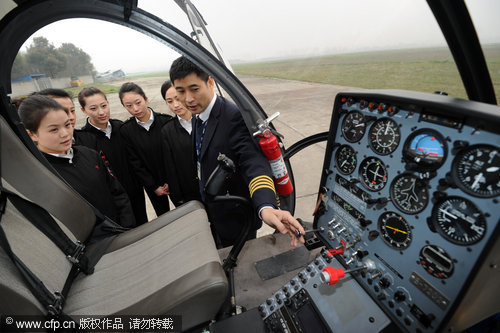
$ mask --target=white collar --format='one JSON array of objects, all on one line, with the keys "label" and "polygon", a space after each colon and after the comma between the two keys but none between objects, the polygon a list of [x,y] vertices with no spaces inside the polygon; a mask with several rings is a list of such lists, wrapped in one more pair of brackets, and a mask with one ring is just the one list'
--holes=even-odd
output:
[{"label": "white collar", "polygon": [[92,126],[98,130],[104,133],[109,140],[111,138],[112,128],[110,121],[108,121],[106,129],[102,129],[92,124],[89,120],[89,118],[87,118],[87,122]]},{"label": "white collar", "polygon": [[206,109],[199,114],[198,117],[199,118],[201,119],[203,123],[209,119],[210,115],[211,112],[216,101],[217,96],[218,95],[214,93],[214,96],[209,104]]},{"label": "white collar", "polygon": [[70,150],[65,154],[47,153],[48,154],[56,157],[68,159],[70,164],[72,163],[72,160],[74,156],[73,149],[74,148],[70,148]]},{"label": "white collar", "polygon": [[188,121],[184,120],[184,119],[177,115],[177,117],[181,126],[190,134],[191,134],[192,130],[192,124],[191,119]]},{"label": "white collar", "polygon": [[153,110],[148,107],[148,108],[150,111],[150,117],[148,121],[144,122],[141,121],[137,118],[135,118],[136,122],[142,127],[148,131],[149,131],[150,128],[154,121],[154,115]]}]

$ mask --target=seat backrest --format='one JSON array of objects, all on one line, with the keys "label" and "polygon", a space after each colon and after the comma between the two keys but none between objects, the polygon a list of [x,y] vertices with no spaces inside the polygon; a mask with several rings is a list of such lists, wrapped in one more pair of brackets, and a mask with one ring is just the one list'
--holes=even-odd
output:
[{"label": "seat backrest", "polygon": [[[1,220],[1,224],[13,252],[44,284],[51,293],[62,290],[72,265],[61,250],[18,211],[9,200]],[[0,304],[0,313],[10,315],[44,315],[48,312],[33,295],[17,269],[2,248],[0,248],[0,293],[2,300]],[[14,189],[2,178],[3,185],[10,191]],[[58,222],[64,230],[65,226]],[[65,233],[71,235],[66,228]]]},{"label": "seat backrest", "polygon": [[85,241],[93,230],[96,218],[92,209],[75,191],[38,161],[29,151],[11,129],[3,117],[0,117],[0,125],[1,175],[16,191],[29,200],[43,207],[66,226],[78,240]]}]

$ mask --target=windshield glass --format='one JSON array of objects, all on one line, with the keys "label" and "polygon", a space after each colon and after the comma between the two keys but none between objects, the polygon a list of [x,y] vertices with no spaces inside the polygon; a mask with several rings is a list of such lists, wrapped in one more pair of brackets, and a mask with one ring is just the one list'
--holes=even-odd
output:
[{"label": "windshield glass", "polygon": [[[273,123],[278,131],[284,135],[283,143],[288,147],[300,140],[320,132],[328,131],[334,98],[338,92],[354,89],[405,89],[432,93],[437,91],[461,98],[467,98],[460,76],[437,23],[425,1],[403,0],[392,1],[386,0],[375,1],[367,0],[339,1],[312,0],[307,2],[273,1],[195,1],[194,3],[207,23],[213,39],[231,65],[236,75],[257,100],[267,114],[282,113]],[[170,64],[179,54],[163,44],[131,29],[109,23],[86,19],[72,19],[57,22],[39,30],[24,45],[12,71],[13,80],[28,76],[31,83],[22,79],[12,84],[12,97],[20,97],[43,88],[43,76],[51,78],[53,87],[71,89],[75,97],[81,86],[105,84],[111,106],[112,118],[126,119],[130,116],[118,100],[117,91],[123,82],[133,81],[143,86],[149,99],[149,105],[157,112],[170,113],[160,93],[160,85],[167,79]],[[477,31],[482,42],[498,101],[500,96],[500,22],[495,15],[500,11],[498,0],[467,1]],[[39,46],[58,49],[68,42],[89,55],[92,65],[85,73],[60,70],[53,73],[48,69],[31,65],[26,67],[26,54],[37,36],[45,38]],[[314,206],[326,146],[321,143],[311,146],[312,153],[298,154],[293,157],[294,174],[301,174],[297,189],[297,207],[307,207],[297,215],[309,216]],[[161,18],[191,36],[192,28],[185,13],[172,1],[139,0],[139,7]],[[81,112],[77,118],[77,128],[85,124],[85,117]],[[75,98],[76,110],[80,113],[78,102]]]}]

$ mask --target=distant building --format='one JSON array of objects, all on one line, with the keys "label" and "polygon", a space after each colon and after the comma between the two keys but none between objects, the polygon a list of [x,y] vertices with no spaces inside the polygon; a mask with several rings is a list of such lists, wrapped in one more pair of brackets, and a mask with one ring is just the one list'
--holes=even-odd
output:
[{"label": "distant building", "polygon": [[107,71],[102,73],[98,73],[95,77],[95,80],[98,82],[107,82],[121,78],[125,76],[125,74],[123,70],[119,69],[120,70],[111,71]]},{"label": "distant building", "polygon": [[11,80],[13,93],[13,96],[19,96],[28,95],[33,92],[40,91],[47,88],[53,88],[53,85],[50,77],[49,77],[44,74],[30,74],[24,76],[18,77]]}]

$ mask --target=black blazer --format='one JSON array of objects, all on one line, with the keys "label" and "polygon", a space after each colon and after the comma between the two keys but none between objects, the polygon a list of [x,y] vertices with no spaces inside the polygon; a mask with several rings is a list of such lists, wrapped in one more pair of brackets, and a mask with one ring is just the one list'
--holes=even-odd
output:
[{"label": "black blazer", "polygon": [[[270,205],[277,208],[276,194],[274,188],[271,171],[269,163],[253,139],[247,128],[242,116],[236,105],[222,97],[218,96],[209,117],[202,144],[200,157],[201,175],[201,184],[205,184],[211,174],[218,164],[217,159],[220,152],[232,159],[236,166],[236,172],[228,182],[227,190],[229,194],[248,198],[253,202],[254,212],[263,205]],[[241,207],[233,205],[218,208],[207,202],[209,216],[219,234],[226,238],[236,237],[241,227]],[[254,229],[259,229],[262,223],[255,214],[255,222]],[[193,131],[196,132],[196,120],[193,116]],[[195,133],[193,133],[193,145],[195,145]],[[252,197],[250,193],[250,185],[252,185]],[[196,153],[194,149],[194,160],[196,161]]]},{"label": "black blazer", "polygon": [[135,117],[131,117],[122,125],[120,129],[134,173],[146,190],[153,191],[160,186],[168,182],[163,157],[161,130],[164,124],[172,118],[170,115],[158,113],[151,110],[154,114],[154,119],[153,123],[148,131],[138,124]]},{"label": "black blazer", "polygon": [[112,177],[107,170],[101,158],[95,150],[82,146],[74,146],[73,149],[74,156],[71,164],[68,159],[47,154],[44,154],[47,159],[62,177],[85,199],[102,213],[115,222],[125,227],[134,227],[136,223],[128,195],[117,179]]},{"label": "black blazer", "polygon": [[191,200],[201,200],[201,198],[196,170],[196,165],[192,156],[193,147],[191,135],[182,127],[178,118],[175,117],[163,126],[162,131],[164,158],[164,163],[167,173],[167,179],[169,180],[170,198],[177,207],[181,201],[184,203]]},{"label": "black blazer", "polygon": [[103,159],[110,172],[115,176],[125,189],[130,199],[136,220],[138,225],[148,222],[146,210],[143,188],[137,177],[135,176],[127,154],[125,143],[120,131],[123,122],[116,119],[109,119],[112,129],[111,136],[109,139],[105,133],[92,126],[87,119],[86,125],[80,130],[75,138],[76,143],[93,149],[98,152]]}]

